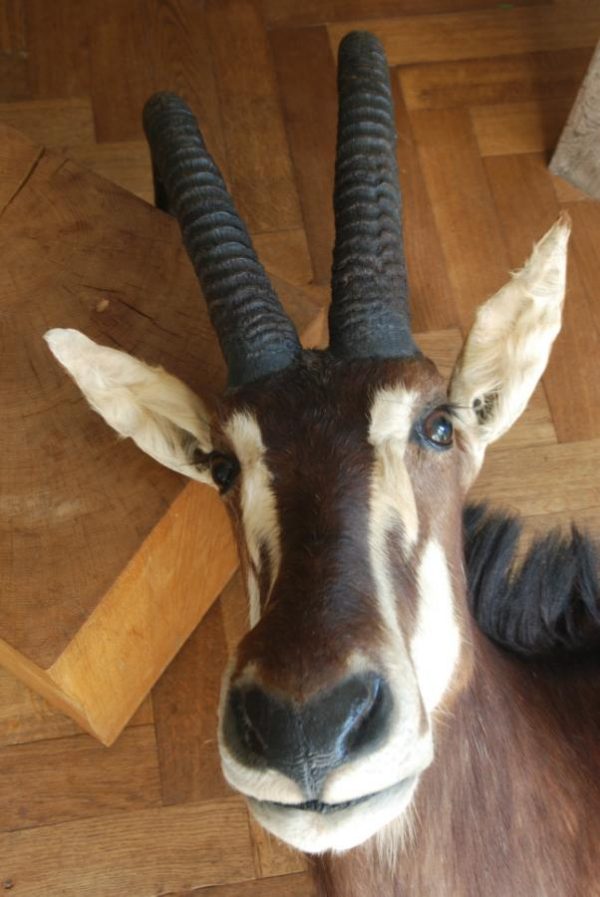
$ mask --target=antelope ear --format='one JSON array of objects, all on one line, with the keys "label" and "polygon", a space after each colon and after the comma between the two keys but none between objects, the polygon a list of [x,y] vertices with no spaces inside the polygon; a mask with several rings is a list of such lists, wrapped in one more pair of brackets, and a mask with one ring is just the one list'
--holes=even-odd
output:
[{"label": "antelope ear", "polygon": [[211,450],[209,415],[200,399],[181,381],[158,367],[152,367],[121,351],[98,345],[78,331],[71,329],[52,329],[44,337],[54,355],[76,382],[89,403],[121,437],[130,437],[145,452],[162,464],[195,480],[213,485],[207,457]]},{"label": "antelope ear", "polygon": [[562,213],[556,223],[536,245],[528,261],[501,290],[480,307],[451,377],[449,397],[466,429],[479,465],[487,445],[502,436],[522,413],[546,366],[552,344],[560,329],[566,277],[567,247],[571,224],[568,214]]}]

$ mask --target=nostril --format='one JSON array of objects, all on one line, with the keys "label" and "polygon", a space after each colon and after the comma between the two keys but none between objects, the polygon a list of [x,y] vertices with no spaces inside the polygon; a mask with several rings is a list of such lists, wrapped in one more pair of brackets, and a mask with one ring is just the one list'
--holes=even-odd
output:
[{"label": "nostril", "polygon": [[348,728],[345,734],[345,750],[346,756],[354,754],[369,745],[374,739],[375,733],[380,733],[387,711],[385,704],[385,693],[383,680],[377,676],[372,676],[368,682],[368,693],[358,700],[348,720]]},{"label": "nostril", "polygon": [[273,708],[271,702],[266,695],[257,689],[253,688],[244,690],[234,690],[230,696],[230,708],[240,742],[250,753],[264,758],[269,751],[270,732],[272,725]]}]

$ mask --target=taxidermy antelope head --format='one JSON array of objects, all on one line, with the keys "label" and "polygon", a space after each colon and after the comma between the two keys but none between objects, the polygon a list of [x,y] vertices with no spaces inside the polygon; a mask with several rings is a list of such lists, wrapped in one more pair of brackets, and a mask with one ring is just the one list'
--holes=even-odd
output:
[{"label": "taxidermy antelope head", "polygon": [[381,44],[369,33],[351,33],[341,44],[339,55],[339,119],[334,198],[336,229],[328,349],[306,350],[278,300],[187,105],[175,95],[157,94],[146,105],[144,120],[155,167],[158,199],[177,215],[227,364],[230,384],[212,421],[199,398],[172,376],[70,330],[52,330],[45,336],[53,352],[74,378],[92,406],[114,429],[165,465],[218,489],[233,519],[249,601],[251,626],[224,678],[219,733],[223,771],[230,784],[246,796],[257,819],[280,838],[305,851],[345,850],[363,841],[408,810],[423,773],[435,758],[436,720],[471,676],[461,535],[462,500],[479,469],[487,446],[503,434],[521,414],[545,367],[561,322],[569,224],[563,216],[537,245],[524,268],[480,308],[448,385],[414,343],[410,328],[393,113],[387,65]]}]

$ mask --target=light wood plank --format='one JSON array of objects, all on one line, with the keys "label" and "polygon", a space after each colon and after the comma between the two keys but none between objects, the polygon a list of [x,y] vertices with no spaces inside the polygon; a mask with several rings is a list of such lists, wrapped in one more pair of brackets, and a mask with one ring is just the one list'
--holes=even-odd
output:
[{"label": "light wood plank", "polygon": [[[80,733],[80,727],[76,722],[54,708],[38,694],[27,687],[6,670],[0,669],[0,747],[62,737]],[[129,726],[146,725],[153,722],[152,700],[146,698],[130,722]]]},{"label": "light wood plank", "polygon": [[491,156],[547,152],[554,147],[563,127],[571,102],[565,98],[547,100],[535,100],[522,102],[471,107],[471,116],[475,135],[482,156]]},{"label": "light wood plank", "polygon": [[116,582],[49,670],[52,681],[77,704],[89,712],[92,731],[106,744],[111,744],[131,717],[162,671],[181,647],[236,569],[238,560],[228,518],[218,495],[208,487],[192,483],[179,496]]},{"label": "light wood plank", "polygon": [[532,53],[509,56],[475,58],[421,65],[403,66],[399,69],[403,92],[409,109],[440,109],[463,106],[499,104],[563,98],[571,102],[576,94],[592,54],[589,47],[578,48],[542,53]]},{"label": "light wood plank", "polygon": [[160,805],[161,795],[154,729],[151,725],[128,729],[116,745],[108,751],[89,736],[83,735],[3,748],[0,752],[0,801],[2,808],[0,831],[12,831],[91,817],[99,817],[121,811],[131,811]]},{"label": "light wood plank", "polygon": [[282,99],[286,129],[296,176],[304,221],[316,283],[330,283],[334,234],[333,204],[334,168],[337,120],[337,103],[335,67],[325,28],[314,28],[299,32],[294,29],[284,29],[273,32],[271,38],[276,71]]},{"label": "light wood plank", "polygon": [[209,0],[206,7],[217,88],[222,116],[230,184],[240,213],[253,233],[301,227],[302,220],[291,161],[287,145],[277,85],[267,37],[254,5],[248,0]]},{"label": "light wood plank", "polygon": [[220,606],[218,602],[212,607],[165,672],[153,690],[153,700],[160,771],[162,801],[167,805],[220,798],[232,793],[222,777],[217,744],[217,712],[222,677],[227,661],[227,651]]},{"label": "light wood plank", "polygon": [[407,65],[412,63],[444,61],[567,49],[594,46],[600,33],[600,10],[596,4],[580,4],[575,11],[567,6],[543,6],[527,8],[498,8],[482,11],[449,13],[435,16],[411,16],[378,20],[373,22],[359,20],[329,25],[329,31],[333,50],[336,51],[340,41],[348,30],[370,28],[383,42],[390,65]]},{"label": "light wood plank", "polygon": [[[572,238],[573,250],[569,260],[567,293],[562,330],[553,349],[544,382],[555,427],[560,441],[575,441],[600,436],[600,339],[579,272],[577,253],[578,234],[576,230]],[[485,162],[512,268],[521,267],[534,241],[539,239],[557,216],[559,209],[543,157],[538,155],[520,155],[516,156],[488,158]]]},{"label": "light wood plank", "polygon": [[420,162],[433,212],[461,326],[469,326],[476,307],[505,283],[510,269],[496,212],[477,144],[472,133],[470,119],[465,109],[415,111],[411,116]]},{"label": "light wood plank", "polygon": [[0,881],[11,880],[21,897],[38,897],[42,894],[54,897],[141,897],[251,879],[254,872],[245,806],[238,797],[224,801],[204,802],[199,805],[140,810],[0,835]]}]

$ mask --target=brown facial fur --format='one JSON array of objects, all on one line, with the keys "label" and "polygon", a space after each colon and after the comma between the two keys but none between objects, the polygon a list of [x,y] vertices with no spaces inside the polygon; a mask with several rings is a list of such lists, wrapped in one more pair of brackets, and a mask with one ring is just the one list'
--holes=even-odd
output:
[{"label": "brown facial fur", "polygon": [[449,717],[441,716],[436,727],[437,759],[423,777],[415,801],[415,831],[391,868],[378,858],[374,841],[338,857],[326,856],[314,864],[316,874],[326,897],[511,897],[518,894],[545,897],[598,897],[600,890],[598,845],[600,841],[600,714],[599,660],[591,657],[567,659],[557,663],[521,661],[495,647],[473,627],[472,637],[476,645],[476,670],[469,686],[458,698]]},{"label": "brown facial fur", "polygon": [[[263,617],[238,648],[235,676],[251,664],[262,684],[301,701],[345,676],[346,659],[358,650],[377,667],[379,650],[386,633],[374,596],[368,553],[369,489],[375,454],[368,440],[372,401],[378,389],[400,385],[419,394],[415,417],[445,401],[444,384],[431,362],[421,357],[404,361],[337,361],[326,353],[306,353],[300,365],[237,392],[225,402],[221,417],[226,420],[236,411],[247,410],[256,415],[267,451],[265,460],[272,474],[282,533],[282,567],[269,597],[265,574],[260,581]],[[436,452],[409,440],[405,458],[415,490],[420,520],[420,537],[409,558],[403,561],[401,520],[390,542],[390,556],[394,558],[399,599],[398,613],[401,627],[408,633],[414,625],[416,599],[414,573],[422,544],[432,531],[454,551],[458,546],[455,536],[460,518],[458,495],[458,452]],[[228,502],[240,527],[235,491]]]}]

